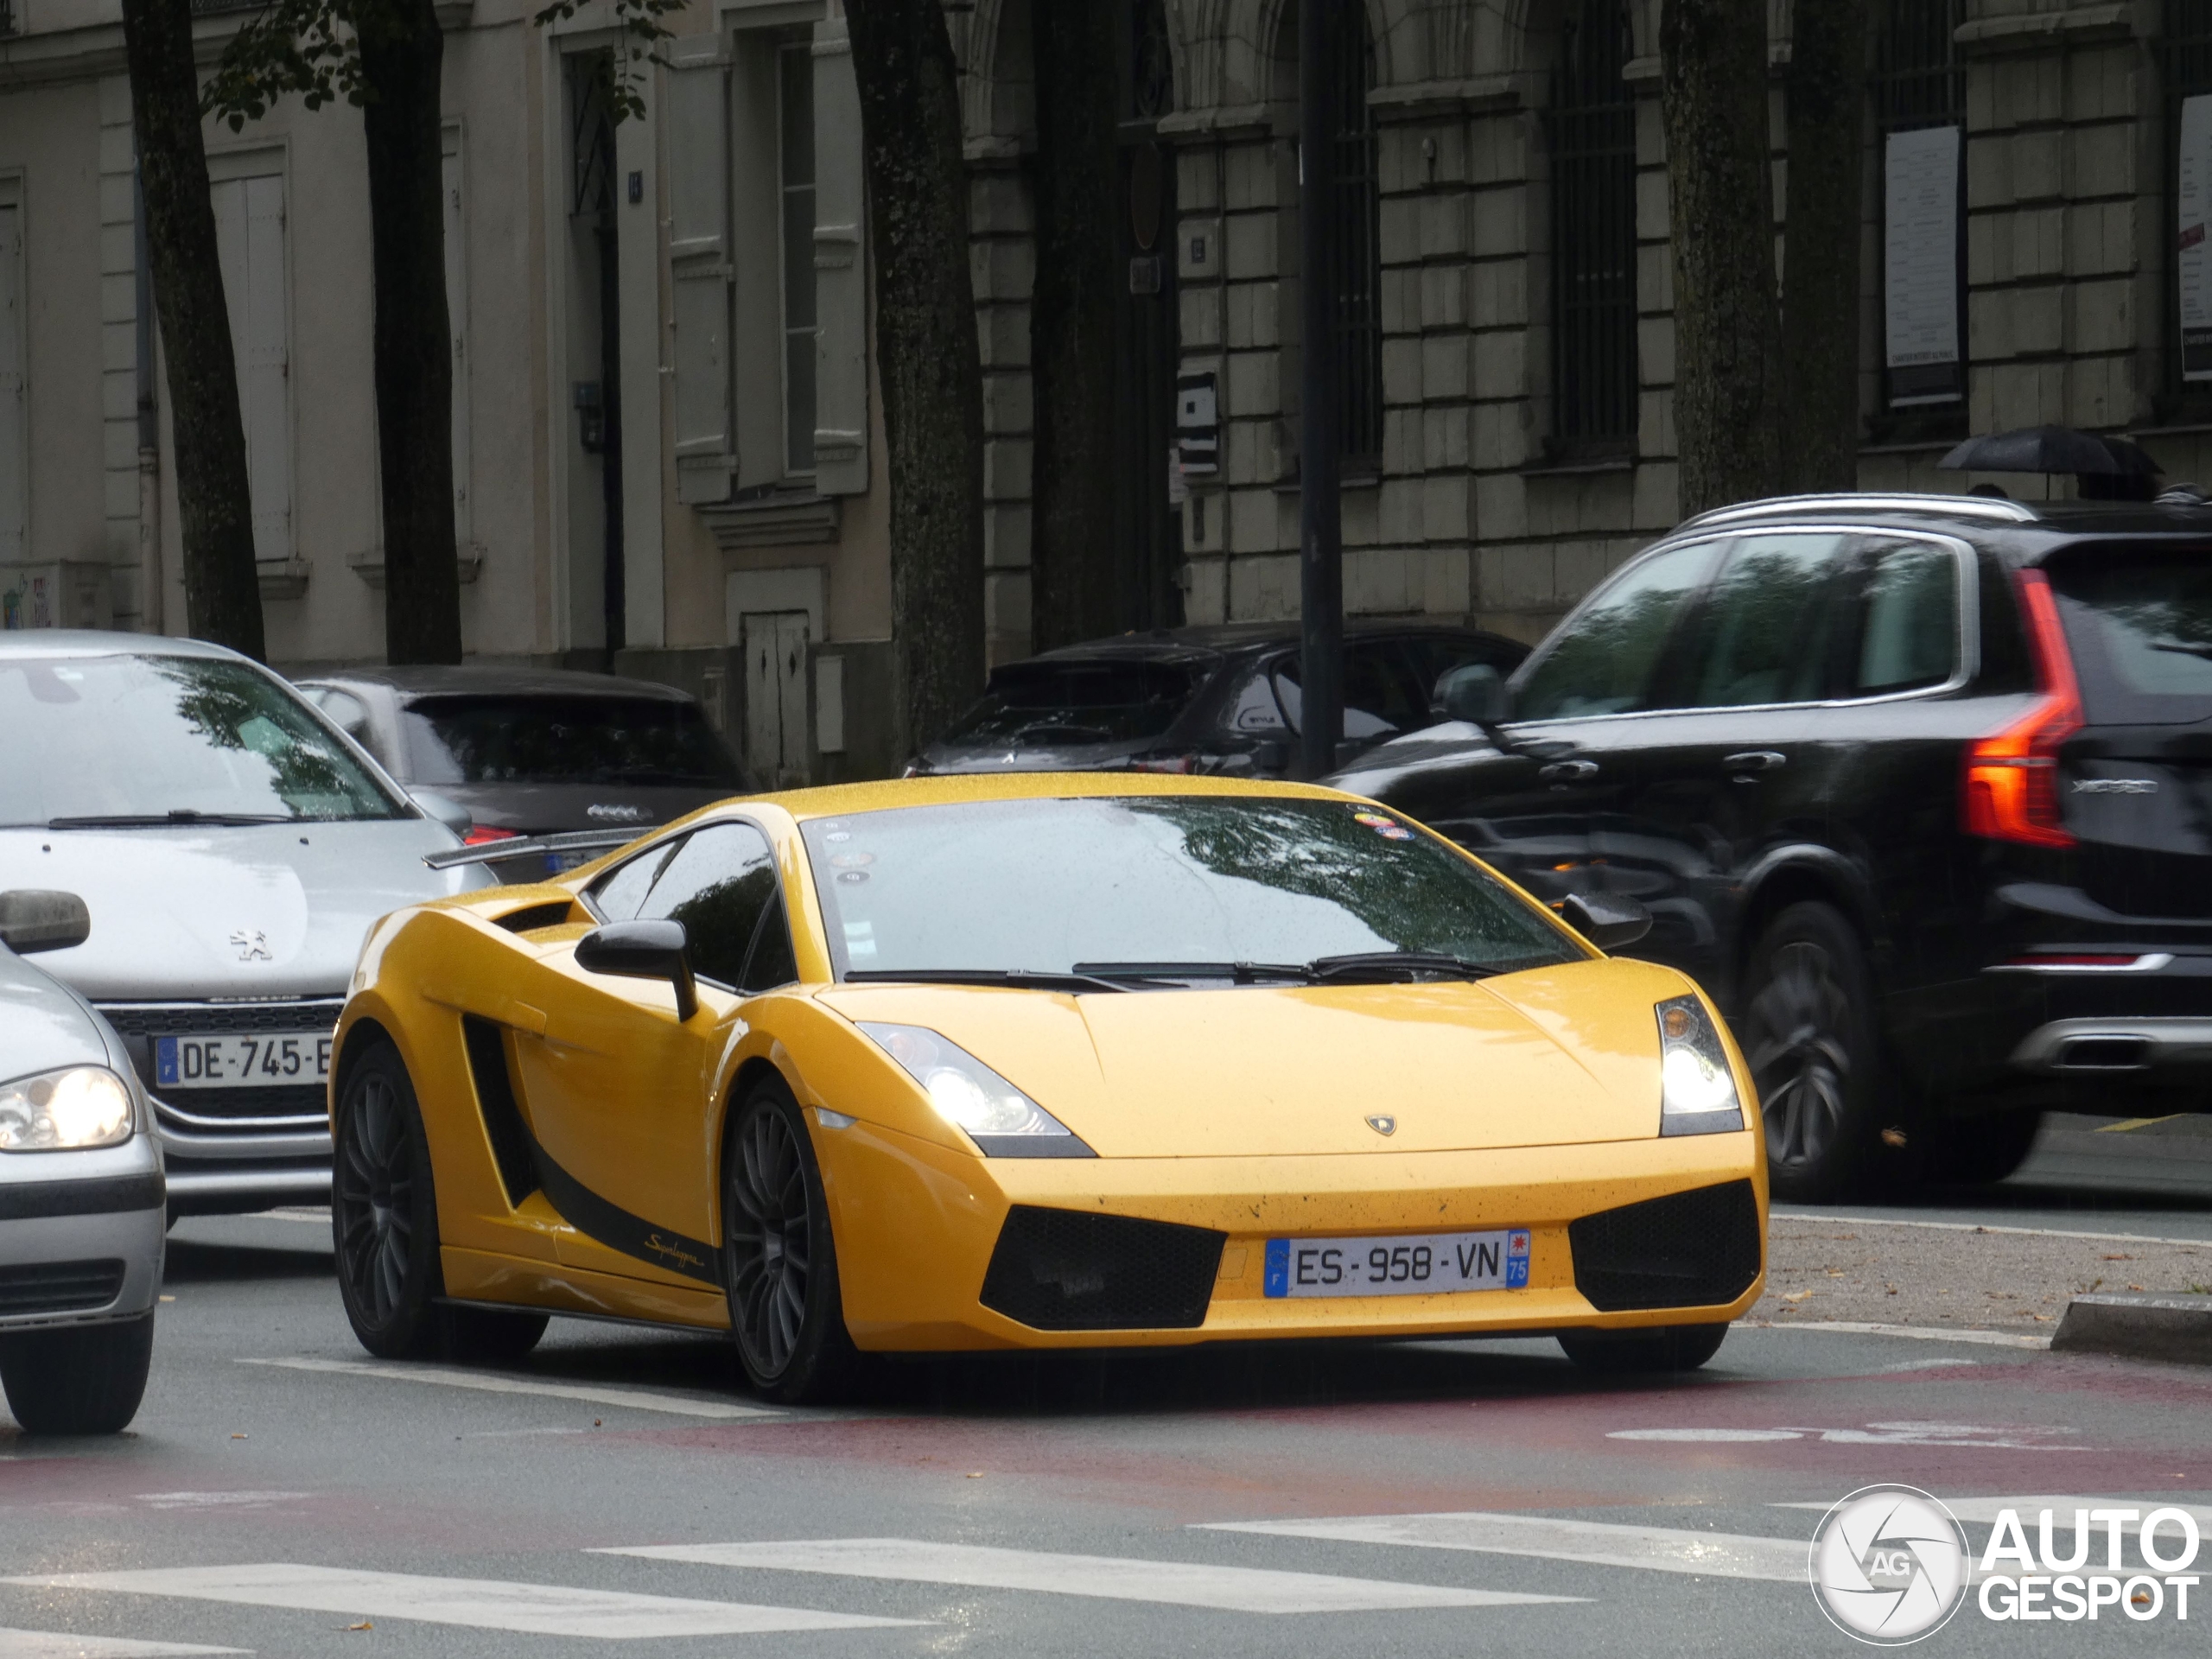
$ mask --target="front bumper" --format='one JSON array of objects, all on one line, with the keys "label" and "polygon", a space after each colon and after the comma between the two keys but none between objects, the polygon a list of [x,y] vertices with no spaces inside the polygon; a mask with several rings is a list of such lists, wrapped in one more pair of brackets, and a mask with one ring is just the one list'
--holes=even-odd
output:
[{"label": "front bumper", "polygon": [[[1749,1309],[1764,1284],[1765,1171],[1754,1131],[1589,1145],[1464,1152],[1230,1159],[983,1160],[862,1122],[815,1133],[836,1231],[846,1325],[859,1347],[889,1351],[1189,1344],[1212,1340],[1487,1335],[1724,1322]],[[987,1304],[986,1278],[1014,1206],[1175,1224],[1221,1235],[1217,1269],[1198,1324],[1058,1330],[1022,1323]],[[1656,1198],[1748,1182],[1758,1249],[1738,1293],[1722,1301],[1637,1307],[1602,1311],[1577,1278],[1573,1223]],[[1308,1300],[1267,1296],[1263,1278],[1269,1238],[1474,1231],[1527,1227],[1533,1239],[1526,1289]]]},{"label": "front bumper", "polygon": [[95,1153],[37,1154],[38,1165],[20,1159],[0,1180],[0,1332],[137,1318],[153,1308],[162,1274],[166,1229],[165,1186],[156,1148],[141,1135],[120,1147]]}]

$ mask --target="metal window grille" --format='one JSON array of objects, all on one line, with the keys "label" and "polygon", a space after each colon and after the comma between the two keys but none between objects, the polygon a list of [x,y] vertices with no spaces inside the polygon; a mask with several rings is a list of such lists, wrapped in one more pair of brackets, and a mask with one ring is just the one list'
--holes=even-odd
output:
[{"label": "metal window grille", "polygon": [[1632,438],[1637,423],[1638,370],[1636,307],[1635,99],[1623,74],[1630,53],[1628,17],[1618,0],[1589,0],[1565,25],[1548,124],[1552,169],[1554,443],[1571,446],[1613,445]]},{"label": "metal window grille", "polygon": [[[2188,98],[2212,94],[2212,0],[2167,0],[2164,14],[2164,35],[2158,49],[2166,94],[2165,153],[2169,176],[2164,208],[2168,236],[2176,235],[2179,215],[2179,168],[2182,105]],[[2212,402],[2206,383],[2183,380],[2184,361],[2180,323],[2179,260],[2168,258],[2164,331],[2168,346],[2165,395],[2159,401],[2161,419],[2178,415],[2186,399],[2190,418],[2199,418]]]},{"label": "metal window grille", "polygon": [[[1883,136],[1918,129],[1965,125],[1965,70],[1955,48],[1955,31],[1963,17],[1962,0],[1886,0],[1878,13],[1876,67],[1872,88],[1878,131]],[[1963,397],[1964,363],[1885,372],[1885,404],[1899,398],[1916,404],[1945,397]],[[1961,168],[1956,257],[1958,331],[1962,353],[1965,341],[1965,172]],[[1934,418],[1955,421],[1961,405],[1954,401]]]},{"label": "metal window grille", "polygon": [[1334,10],[1336,40],[1331,58],[1338,75],[1338,126],[1335,150],[1332,281],[1341,403],[1341,446],[1345,460],[1361,467],[1378,466],[1382,447],[1382,410],[1380,245],[1376,129],[1367,95],[1374,85],[1375,54],[1363,6],[1342,3]]}]

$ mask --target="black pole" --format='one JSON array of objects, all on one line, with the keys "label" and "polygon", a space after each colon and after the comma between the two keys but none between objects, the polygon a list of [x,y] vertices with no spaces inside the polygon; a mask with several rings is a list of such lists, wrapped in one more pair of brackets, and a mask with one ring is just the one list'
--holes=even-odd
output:
[{"label": "black pole", "polygon": [[1332,15],[1347,0],[1300,0],[1299,44],[1300,112],[1300,175],[1301,329],[1300,463],[1302,665],[1301,670],[1301,774],[1313,779],[1334,770],[1342,723],[1342,594],[1339,454],[1340,399],[1336,341],[1332,245],[1335,142],[1339,123],[1336,95],[1340,69],[1330,59]]}]

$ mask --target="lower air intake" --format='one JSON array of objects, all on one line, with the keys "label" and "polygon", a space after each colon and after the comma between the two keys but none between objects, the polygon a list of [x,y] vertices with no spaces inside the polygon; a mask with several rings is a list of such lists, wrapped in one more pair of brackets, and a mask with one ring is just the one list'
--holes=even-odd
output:
[{"label": "lower air intake", "polygon": [[1749,1180],[1738,1180],[1626,1205],[1578,1218],[1568,1227],[1576,1287],[1600,1312],[1717,1306],[1732,1301],[1754,1282],[1762,1265],[1762,1239],[1756,1199]]},{"label": "lower air intake", "polygon": [[98,1309],[113,1302],[121,1293],[125,1275],[125,1262],[114,1259],[32,1264],[0,1268],[0,1316],[33,1316]]},{"label": "lower air intake", "polygon": [[987,1271],[981,1298],[984,1306],[1031,1328],[1058,1331],[1196,1328],[1204,1321],[1227,1235],[1203,1228],[1128,1217],[1016,1205],[1010,1211]]}]

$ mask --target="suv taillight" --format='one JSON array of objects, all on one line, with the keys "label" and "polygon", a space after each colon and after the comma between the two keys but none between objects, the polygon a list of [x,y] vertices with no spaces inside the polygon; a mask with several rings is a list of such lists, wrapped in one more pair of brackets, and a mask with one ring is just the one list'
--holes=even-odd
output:
[{"label": "suv taillight", "polygon": [[2024,717],[1972,745],[1967,752],[1963,785],[1963,828],[1968,835],[2049,848],[2073,848],[2076,840],[2063,826],[2057,784],[2057,757],[2063,744],[2084,725],[2076,679],[2048,578],[2040,569],[2017,573],[2018,598],[2041,696]]}]

